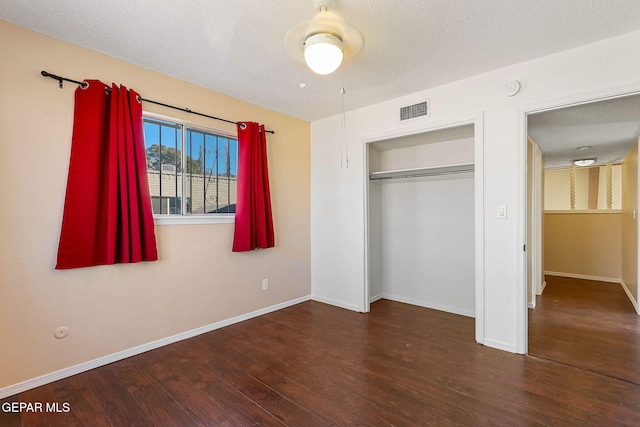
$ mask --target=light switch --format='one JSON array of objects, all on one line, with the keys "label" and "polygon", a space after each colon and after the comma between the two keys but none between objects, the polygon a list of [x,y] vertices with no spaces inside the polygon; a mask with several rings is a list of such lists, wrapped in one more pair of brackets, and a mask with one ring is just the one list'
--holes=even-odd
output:
[{"label": "light switch", "polygon": [[497,218],[502,219],[506,219],[507,217],[507,207],[505,206],[498,206],[497,209]]}]

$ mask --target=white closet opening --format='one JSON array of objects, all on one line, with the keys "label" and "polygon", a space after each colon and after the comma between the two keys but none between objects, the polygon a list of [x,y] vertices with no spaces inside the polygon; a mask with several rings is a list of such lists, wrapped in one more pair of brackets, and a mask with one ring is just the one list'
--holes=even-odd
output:
[{"label": "white closet opening", "polygon": [[461,126],[368,143],[368,264],[369,302],[383,298],[467,316],[474,317],[476,304],[475,235],[474,124]]}]

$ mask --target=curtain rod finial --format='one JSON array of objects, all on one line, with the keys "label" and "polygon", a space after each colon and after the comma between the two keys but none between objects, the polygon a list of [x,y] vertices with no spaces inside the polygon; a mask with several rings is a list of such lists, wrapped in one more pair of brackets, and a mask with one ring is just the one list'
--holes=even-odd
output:
[{"label": "curtain rod finial", "polygon": [[42,69],[41,74],[44,77],[50,77],[54,79],[58,80],[60,89],[63,89],[63,78],[60,77],[49,73],[43,70]]}]

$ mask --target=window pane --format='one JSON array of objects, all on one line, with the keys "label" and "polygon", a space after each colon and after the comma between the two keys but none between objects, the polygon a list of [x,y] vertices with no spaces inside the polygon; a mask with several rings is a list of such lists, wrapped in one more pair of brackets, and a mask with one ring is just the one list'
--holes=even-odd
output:
[{"label": "window pane", "polygon": [[237,140],[226,138],[219,138],[218,144],[221,155],[221,163],[223,160],[223,168],[221,168],[219,186],[220,193],[218,211],[228,213],[235,213],[236,201],[237,179]]},{"label": "window pane", "polygon": [[[173,214],[177,215],[196,214],[235,213],[237,179],[237,140],[205,131],[191,128],[184,129],[182,124],[151,118],[144,118],[144,127],[150,191],[154,214]],[[183,150],[183,128],[184,130],[184,154]]]},{"label": "window pane", "polygon": [[203,166],[207,154],[203,152],[204,134],[188,129],[186,136],[187,163],[186,168],[186,195],[191,201],[186,213],[193,213],[200,214],[204,213],[203,204],[204,173]]},{"label": "window pane", "polygon": [[237,141],[214,134],[188,128],[186,141],[187,147],[187,161],[186,170],[187,190],[186,194],[190,201],[190,209],[188,213],[200,214],[207,213],[235,213],[237,179]]},{"label": "window pane", "polygon": [[144,119],[144,126],[145,140],[147,159],[149,184],[154,214],[181,214],[182,182],[182,151],[182,126],[175,124],[153,119]]}]

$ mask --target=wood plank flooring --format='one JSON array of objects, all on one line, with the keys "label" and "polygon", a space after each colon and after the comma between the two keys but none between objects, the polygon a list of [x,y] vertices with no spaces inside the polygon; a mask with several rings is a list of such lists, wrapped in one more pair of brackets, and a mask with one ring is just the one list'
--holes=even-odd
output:
[{"label": "wood plank flooring", "polygon": [[537,297],[537,307],[529,310],[529,354],[599,373],[636,384],[640,384],[640,319],[629,299],[619,284],[551,276],[546,276],[547,285],[542,295]]},{"label": "wood plank flooring", "polygon": [[640,425],[640,386],[562,364],[501,351],[476,344],[474,337],[474,319],[384,300],[372,304],[371,314],[361,314],[310,301],[155,350],[13,396],[5,401],[70,403],[70,411],[65,413],[0,413],[0,426],[412,426],[424,425],[447,426],[586,426]]}]

